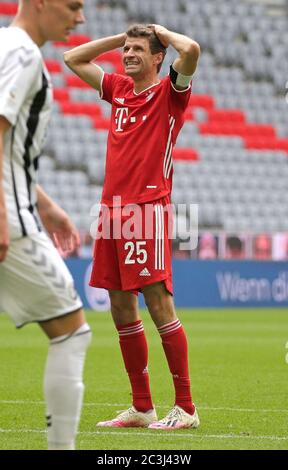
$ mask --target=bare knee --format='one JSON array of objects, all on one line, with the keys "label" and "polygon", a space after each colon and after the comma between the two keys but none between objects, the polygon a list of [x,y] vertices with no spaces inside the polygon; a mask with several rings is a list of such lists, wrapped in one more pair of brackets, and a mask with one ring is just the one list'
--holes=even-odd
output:
[{"label": "bare knee", "polygon": [[152,286],[148,286],[147,288],[143,289],[143,293],[146,305],[153,320],[157,327],[158,327],[173,321],[177,318],[174,306],[173,298],[170,293],[166,289],[164,283],[160,283]]},{"label": "bare knee", "polygon": [[116,326],[131,323],[140,319],[138,311],[138,305],[137,296],[129,292],[117,291],[109,291],[109,295],[111,304],[111,311],[114,322]]},{"label": "bare knee", "polygon": [[150,313],[154,315],[159,315],[165,308],[165,301],[163,298],[162,294],[158,292],[149,292],[149,294],[148,295],[144,295],[145,303]]}]

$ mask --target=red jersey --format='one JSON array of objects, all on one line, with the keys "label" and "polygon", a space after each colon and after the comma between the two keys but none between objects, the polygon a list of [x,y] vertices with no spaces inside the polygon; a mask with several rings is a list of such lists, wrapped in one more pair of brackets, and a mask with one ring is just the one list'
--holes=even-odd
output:
[{"label": "red jersey", "polygon": [[172,163],[172,151],[181,128],[184,122],[184,112],[188,105],[191,92],[191,85],[187,90],[179,91],[174,88],[168,75],[158,83],[137,94],[134,90],[134,83],[131,77],[114,74],[105,74],[102,83],[102,98],[112,104],[111,122],[108,138],[106,161],[106,171],[102,199],[102,203],[112,207],[113,201],[113,196],[121,196],[121,205],[137,203],[138,204],[157,200],[171,193],[173,168]]}]

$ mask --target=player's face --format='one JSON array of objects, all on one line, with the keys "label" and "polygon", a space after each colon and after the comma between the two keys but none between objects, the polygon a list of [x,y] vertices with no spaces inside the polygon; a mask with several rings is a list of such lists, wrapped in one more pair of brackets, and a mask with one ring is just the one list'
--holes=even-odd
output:
[{"label": "player's face", "polygon": [[42,33],[45,41],[50,40],[66,41],[69,37],[70,33],[75,29],[78,24],[82,24],[85,20],[83,12],[84,0],[47,0],[43,2],[43,7],[41,11],[41,23]]},{"label": "player's face", "polygon": [[123,50],[123,62],[126,74],[132,77],[145,77],[145,75],[150,73],[157,64],[156,59],[156,55],[152,55],[150,48],[149,41],[147,38],[130,38],[128,37],[125,43]]}]

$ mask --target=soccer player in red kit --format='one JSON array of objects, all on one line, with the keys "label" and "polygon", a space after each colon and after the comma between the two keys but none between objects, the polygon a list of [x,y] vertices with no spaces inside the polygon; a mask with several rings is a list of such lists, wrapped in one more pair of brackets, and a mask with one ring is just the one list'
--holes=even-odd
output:
[{"label": "soccer player in red kit", "polygon": [[[191,397],[186,336],[175,310],[172,293],[171,242],[169,226],[172,212],[168,210],[172,184],[172,151],[178,134],[184,122],[184,115],[191,93],[191,79],[197,65],[200,51],[197,42],[183,35],[172,32],[159,25],[134,25],[125,33],[93,41],[64,53],[65,63],[82,79],[100,92],[100,97],[112,104],[111,124],[108,139],[105,180],[102,197],[101,234],[96,240],[91,285],[108,289],[111,302],[111,312],[119,335],[121,351],[132,389],[133,403],[131,407],[111,420],[98,423],[98,426],[117,427],[148,427],[154,429],[179,429],[199,426],[199,418]],[[147,365],[148,361],[148,350],[142,322],[139,315],[137,296],[137,291],[142,291],[149,311],[162,339],[162,343],[175,386],[175,405],[166,417],[158,421],[151,397]],[[101,54],[123,46],[123,60],[125,75],[105,73],[99,66],[92,62]],[[170,44],[179,54],[171,67],[169,75],[160,80],[158,76],[167,48]],[[131,212],[135,215],[131,224]],[[121,229],[120,236],[115,227]]]}]

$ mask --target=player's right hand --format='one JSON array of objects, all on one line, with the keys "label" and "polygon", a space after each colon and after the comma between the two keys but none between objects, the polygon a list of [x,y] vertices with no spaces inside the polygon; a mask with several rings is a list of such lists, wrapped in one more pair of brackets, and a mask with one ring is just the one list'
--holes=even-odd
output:
[{"label": "player's right hand", "polygon": [[9,237],[8,226],[7,221],[5,217],[0,217],[0,262],[4,261],[7,255],[9,246]]}]

